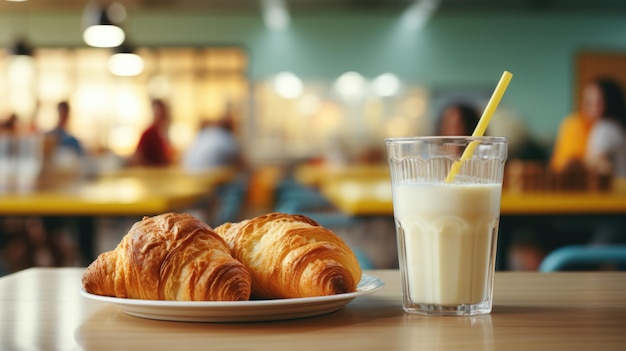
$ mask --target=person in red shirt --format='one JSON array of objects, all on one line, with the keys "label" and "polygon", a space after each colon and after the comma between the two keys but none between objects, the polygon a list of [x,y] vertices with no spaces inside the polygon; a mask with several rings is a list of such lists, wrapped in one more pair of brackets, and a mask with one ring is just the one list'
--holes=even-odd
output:
[{"label": "person in red shirt", "polygon": [[172,163],[172,148],[167,135],[167,130],[169,126],[170,118],[168,109],[164,101],[157,99],[152,100],[153,118],[153,123],[142,133],[135,152],[128,162],[132,165],[151,166],[166,166]]}]

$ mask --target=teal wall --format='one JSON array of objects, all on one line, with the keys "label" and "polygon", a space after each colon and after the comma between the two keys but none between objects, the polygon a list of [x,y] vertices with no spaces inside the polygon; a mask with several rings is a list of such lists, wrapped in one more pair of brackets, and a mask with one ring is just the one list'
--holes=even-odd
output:
[{"label": "teal wall", "polygon": [[[385,72],[393,72],[405,80],[434,87],[458,86],[493,89],[503,70],[512,71],[514,77],[502,103],[520,115],[533,134],[549,141],[556,132],[559,122],[571,109],[575,80],[575,58],[580,50],[626,51],[626,15],[622,14],[474,13],[438,14],[420,31],[408,31],[400,25],[398,13],[328,13],[294,14],[289,31],[277,33],[266,31],[258,13],[168,13],[144,11],[140,13],[131,13],[127,26],[132,38],[139,46],[199,46],[221,44],[240,44],[248,50],[250,57],[250,76],[254,79],[263,78],[280,71],[289,70],[304,78],[331,79],[348,70],[355,70],[369,78]],[[83,46],[80,31],[80,13],[32,13],[19,22],[15,14],[0,14],[0,43],[8,44],[15,32],[15,23],[24,23],[29,37],[34,44],[40,46]]]}]

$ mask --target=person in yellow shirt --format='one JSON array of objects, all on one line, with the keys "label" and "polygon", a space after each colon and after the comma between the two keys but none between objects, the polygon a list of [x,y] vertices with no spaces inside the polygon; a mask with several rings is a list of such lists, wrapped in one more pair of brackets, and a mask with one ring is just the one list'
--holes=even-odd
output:
[{"label": "person in yellow shirt", "polygon": [[585,156],[588,137],[595,122],[599,120],[606,113],[607,99],[607,95],[605,87],[610,84],[608,79],[602,78],[598,78],[593,80],[586,84],[583,90],[580,105],[580,112],[573,113],[564,119],[561,124],[556,138],[550,162],[551,169],[557,172],[563,171],[568,165],[574,162],[582,162]]},{"label": "person in yellow shirt", "polygon": [[[610,120],[620,118],[624,115],[624,99],[623,92],[619,84],[611,79],[602,77],[589,81],[583,88],[580,104],[580,111],[569,115],[561,122],[550,161],[550,168],[556,172],[562,172],[577,164],[581,167],[586,167],[585,162],[589,152],[598,141],[590,139],[595,127],[602,125],[601,120]],[[564,245],[592,243],[597,244],[623,242],[623,222],[603,219],[599,220],[590,220],[584,217],[568,219],[565,229],[554,230],[548,235],[539,236],[526,233],[524,237],[517,237],[509,248],[509,268],[516,270],[537,270],[546,254]],[[620,230],[620,237],[616,240],[615,229]],[[546,226],[553,226],[549,221]],[[560,222],[559,227],[565,225]]]},{"label": "person in yellow shirt", "polygon": [[590,131],[593,125],[593,120],[580,113],[573,113],[565,118],[561,123],[554,146],[550,164],[551,169],[558,172],[563,171],[569,163],[580,161],[583,159],[586,149],[586,143]]}]

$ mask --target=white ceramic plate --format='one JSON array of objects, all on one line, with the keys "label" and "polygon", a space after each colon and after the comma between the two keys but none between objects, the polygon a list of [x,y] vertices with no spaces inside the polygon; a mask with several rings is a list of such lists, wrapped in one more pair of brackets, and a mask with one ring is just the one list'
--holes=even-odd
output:
[{"label": "white ceramic plate", "polygon": [[188,302],[118,298],[91,294],[80,288],[81,295],[89,299],[116,304],[124,312],[130,315],[143,318],[174,321],[205,322],[244,322],[278,320],[310,317],[330,313],[336,311],[357,297],[373,293],[384,287],[384,282],[379,278],[372,275],[364,274],[355,292],[335,295],[318,297],[265,300],[213,302]]}]

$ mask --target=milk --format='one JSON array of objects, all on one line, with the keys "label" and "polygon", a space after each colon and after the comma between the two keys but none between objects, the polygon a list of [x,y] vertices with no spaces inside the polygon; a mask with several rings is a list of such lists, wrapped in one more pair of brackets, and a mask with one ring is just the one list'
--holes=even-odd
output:
[{"label": "milk", "polygon": [[479,304],[488,299],[491,292],[491,272],[495,263],[495,246],[498,226],[501,191],[501,184],[419,184],[401,183],[392,185],[395,221],[397,228],[399,250],[405,294],[413,304],[454,305]]}]

